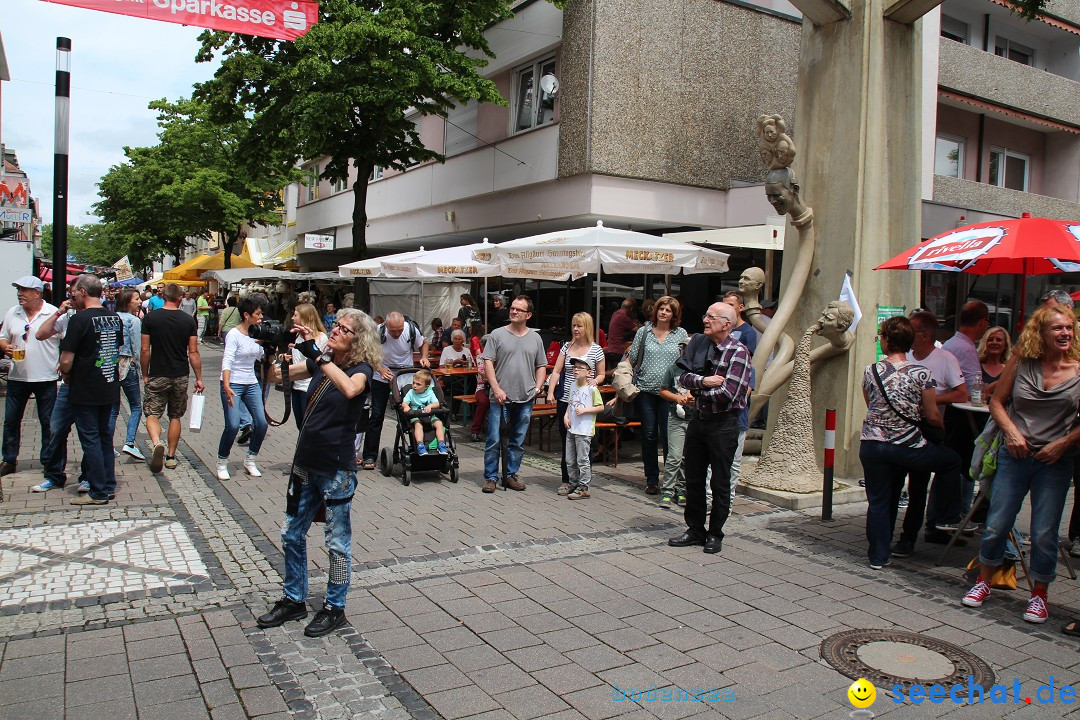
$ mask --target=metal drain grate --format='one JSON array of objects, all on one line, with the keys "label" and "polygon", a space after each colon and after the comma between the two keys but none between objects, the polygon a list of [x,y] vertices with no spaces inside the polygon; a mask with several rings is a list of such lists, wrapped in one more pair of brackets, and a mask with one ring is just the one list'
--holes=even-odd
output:
[{"label": "metal drain grate", "polygon": [[988,687],[995,683],[995,675],[989,665],[973,654],[955,645],[933,638],[906,631],[894,630],[850,630],[831,635],[820,644],[820,656],[841,673],[853,679],[863,678],[880,688],[902,685],[907,692],[913,684],[924,685],[938,683],[945,686],[968,683],[968,676],[972,676],[972,682]]}]

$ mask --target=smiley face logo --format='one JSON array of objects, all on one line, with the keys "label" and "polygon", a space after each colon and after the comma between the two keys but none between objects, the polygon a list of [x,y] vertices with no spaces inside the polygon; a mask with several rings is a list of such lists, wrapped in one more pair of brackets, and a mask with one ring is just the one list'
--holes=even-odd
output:
[{"label": "smiley face logo", "polygon": [[848,696],[849,700],[853,706],[860,709],[864,709],[870,707],[874,702],[876,698],[876,689],[873,684],[861,678],[852,683],[848,690]]}]

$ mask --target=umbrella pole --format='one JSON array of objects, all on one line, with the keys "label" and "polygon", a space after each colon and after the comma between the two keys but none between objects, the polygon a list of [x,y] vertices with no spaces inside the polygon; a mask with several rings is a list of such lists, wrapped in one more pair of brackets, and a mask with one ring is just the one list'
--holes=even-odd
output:
[{"label": "umbrella pole", "polygon": [[484,280],[484,318],[485,334],[490,333],[490,327],[488,317],[489,308],[488,285],[488,279],[485,275]]},{"label": "umbrella pole", "polygon": [[1027,261],[1025,259],[1023,271],[1021,278],[1020,291],[1020,313],[1017,322],[1017,332],[1019,333],[1025,323],[1026,315],[1026,283],[1028,274]]},{"label": "umbrella pole", "polygon": [[[601,314],[601,305],[600,290],[602,275],[602,263],[598,267],[595,290],[596,296],[596,311],[595,322],[599,328]],[[597,331],[597,337],[599,337],[599,333]]]}]

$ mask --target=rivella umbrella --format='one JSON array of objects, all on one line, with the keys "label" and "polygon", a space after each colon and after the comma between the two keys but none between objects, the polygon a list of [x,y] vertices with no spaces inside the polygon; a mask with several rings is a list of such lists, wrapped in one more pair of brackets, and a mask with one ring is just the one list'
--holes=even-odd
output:
[{"label": "rivella umbrella", "polygon": [[1034,218],[1025,212],[1021,218],[988,222],[961,227],[931,238],[901,253],[874,269],[905,269],[971,273],[979,275],[996,274],[1039,275],[1080,271],[1080,220],[1072,221]]},{"label": "rivella umbrella", "polygon": [[[1031,217],[1029,213],[1023,213],[1020,219],[999,220],[960,227],[929,239],[901,253],[874,269],[902,269],[959,272],[979,275],[998,274],[1020,274],[1023,287],[1028,276],[1080,272],[1080,220],[1058,220]],[[1025,315],[1024,300],[1026,293],[1022,291],[1020,314]]]}]

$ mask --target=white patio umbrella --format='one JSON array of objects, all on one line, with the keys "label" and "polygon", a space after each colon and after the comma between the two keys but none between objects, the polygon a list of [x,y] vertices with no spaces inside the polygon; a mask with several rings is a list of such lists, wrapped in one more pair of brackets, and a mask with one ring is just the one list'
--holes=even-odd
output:
[{"label": "white patio umbrella", "polygon": [[[504,270],[515,268],[572,274],[597,273],[598,281],[603,274],[663,274],[723,272],[728,269],[729,254],[657,236],[637,232],[605,227],[601,221],[592,227],[547,233],[523,238],[492,246],[491,259],[503,266]],[[597,300],[597,318],[600,311],[598,293]]]}]

